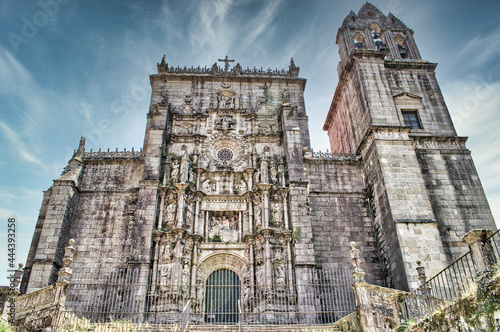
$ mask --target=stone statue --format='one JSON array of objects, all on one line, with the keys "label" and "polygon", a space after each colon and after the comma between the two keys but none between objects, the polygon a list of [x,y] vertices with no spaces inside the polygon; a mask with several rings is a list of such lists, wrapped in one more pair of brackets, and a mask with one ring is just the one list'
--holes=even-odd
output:
[{"label": "stone statue", "polygon": [[285,104],[289,104],[290,96],[289,92],[288,92],[287,88],[285,88],[283,94],[283,103]]},{"label": "stone statue", "polygon": [[229,226],[231,230],[238,230],[238,218],[233,216],[230,221],[230,225]]},{"label": "stone statue", "polygon": [[186,227],[190,227],[193,223],[193,214],[194,216],[192,204],[187,204],[186,207],[185,217],[185,221]]},{"label": "stone statue", "polygon": [[262,223],[261,213],[261,209],[260,204],[256,204],[254,207],[254,211],[255,225],[256,226],[260,227]]},{"label": "stone statue", "polygon": [[172,167],[170,179],[171,179],[172,183],[176,183],[178,182],[179,170],[179,165],[177,160],[174,160]]},{"label": "stone statue", "polygon": [[228,130],[229,128],[229,121],[225,116],[222,120],[221,125],[222,123],[222,130]]},{"label": "stone statue", "polygon": [[177,205],[175,202],[171,202],[171,203],[167,205],[165,218],[167,222],[173,222],[175,219]]},{"label": "stone statue", "polygon": [[274,203],[272,207],[272,217],[277,226],[282,224],[282,218],[281,207],[279,203]]},{"label": "stone statue", "polygon": [[188,158],[186,154],[184,154],[184,156],[182,158],[180,168],[180,182],[183,183],[187,182],[189,175],[189,165]]},{"label": "stone statue", "polygon": [[271,181],[273,184],[277,182],[277,174],[276,167],[275,163],[271,161],[270,168],[270,173]]},{"label": "stone statue", "polygon": [[257,285],[265,285],[264,278],[264,272],[263,265],[258,265],[256,268],[256,277]]},{"label": "stone statue", "polygon": [[285,272],[283,267],[282,264],[278,263],[279,264],[275,264],[274,272],[275,276],[275,284],[278,285],[284,285],[285,283]]},{"label": "stone statue", "polygon": [[168,292],[169,285],[171,284],[172,276],[172,264],[168,264],[166,265],[160,269],[159,274],[159,292],[164,293]]},{"label": "stone statue", "polygon": [[190,285],[190,265],[188,261],[186,259],[184,262],[183,260],[183,264],[182,281],[182,285]]},{"label": "stone statue", "polygon": [[225,215],[222,219],[222,225],[224,229],[230,229],[230,222],[229,220]]},{"label": "stone statue", "polygon": [[163,245],[162,250],[160,257],[160,263],[167,263],[171,262],[174,256],[172,249],[172,244],[170,243],[166,243],[168,244]]},{"label": "stone statue", "polygon": [[264,157],[261,161],[260,174],[260,182],[265,184],[268,183],[269,175],[268,176],[269,169],[267,160]]}]

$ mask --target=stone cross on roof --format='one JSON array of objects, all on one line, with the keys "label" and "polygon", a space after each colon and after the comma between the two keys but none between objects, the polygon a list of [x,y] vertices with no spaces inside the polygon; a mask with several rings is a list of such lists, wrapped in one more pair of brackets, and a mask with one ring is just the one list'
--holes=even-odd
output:
[{"label": "stone cross on roof", "polygon": [[218,59],[218,61],[223,62],[225,62],[225,71],[227,72],[229,69],[229,62],[235,62],[235,61],[233,58],[232,60],[228,58],[228,55],[226,55],[225,59]]}]

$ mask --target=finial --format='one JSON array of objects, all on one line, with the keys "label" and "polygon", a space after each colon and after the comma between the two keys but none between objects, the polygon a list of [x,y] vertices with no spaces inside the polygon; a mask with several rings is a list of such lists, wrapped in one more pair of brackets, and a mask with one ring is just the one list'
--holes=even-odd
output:
[{"label": "finial", "polygon": [[167,64],[166,61],[166,55],[164,54],[163,56],[160,64],[162,65],[166,65]]},{"label": "finial", "polygon": [[289,69],[289,76],[294,77],[298,77],[299,72],[300,68],[296,66],[293,58],[291,58]]},{"label": "finial", "polygon": [[69,243],[69,246],[65,248],[65,254],[63,260],[63,267],[59,270],[58,275],[59,276],[58,281],[61,281],[69,283],[69,281],[73,273],[69,266],[73,262],[73,258],[76,251],[76,249],[72,246],[76,243],[74,239],[70,239],[68,243]]},{"label": "finial", "polygon": [[[68,162],[70,162],[77,157],[81,162],[85,155],[85,137],[82,136],[79,142],[79,146],[78,147],[76,151],[75,149],[72,159]],[[65,173],[63,170],[63,174]]]},{"label": "finial", "polygon": [[354,268],[352,272],[351,271],[351,276],[355,282],[365,282],[364,277],[366,273],[363,270],[360,266],[360,250],[356,248],[356,242],[353,241],[350,243],[351,249],[349,252],[351,256],[351,262]]},{"label": "finial", "polygon": [[417,260],[416,262],[417,266],[416,268],[418,276],[419,282],[420,280],[420,285],[421,293],[425,295],[429,294],[429,293],[431,289],[429,285],[425,285],[427,280],[426,279],[426,273],[425,268],[420,260]]},{"label": "finial", "polygon": [[23,269],[23,264],[21,263],[18,264],[18,269],[15,271],[13,276],[9,278],[11,282],[11,286],[16,292],[21,280],[21,278],[24,272]]}]

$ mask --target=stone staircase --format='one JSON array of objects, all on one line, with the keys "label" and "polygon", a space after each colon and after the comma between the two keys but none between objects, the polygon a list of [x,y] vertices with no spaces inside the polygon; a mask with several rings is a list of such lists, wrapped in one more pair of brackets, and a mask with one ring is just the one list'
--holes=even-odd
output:
[{"label": "stone staircase", "polygon": [[218,324],[216,325],[205,324],[201,325],[189,325],[186,331],[191,332],[206,332],[210,331],[223,332],[279,332],[331,332],[342,331],[331,324],[323,325],[294,324],[282,325],[271,325],[249,324],[242,324],[240,327],[236,324]]}]

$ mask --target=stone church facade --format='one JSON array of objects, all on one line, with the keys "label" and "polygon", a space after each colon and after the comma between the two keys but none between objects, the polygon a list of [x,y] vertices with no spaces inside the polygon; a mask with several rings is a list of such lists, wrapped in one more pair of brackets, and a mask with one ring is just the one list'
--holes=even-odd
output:
[{"label": "stone church facade", "polygon": [[[339,81],[323,129],[328,132],[332,153],[318,153],[311,149],[303,94],[306,80],[299,77],[299,69],[292,59],[287,70],[244,68],[226,57],[208,68],[171,67],[164,57],[158,65],[158,73],[150,76],[152,94],[143,148],[139,151],[86,151],[84,138],[62,174],[45,193],[21,285],[21,292],[32,292],[56,281],[68,239],[75,238],[77,252],[72,266],[75,280],[81,275],[93,275],[97,281],[116,271],[133,271],[141,283],[153,285],[157,293],[168,293],[171,285],[204,285],[216,271],[230,271],[241,285],[259,285],[286,289],[280,296],[291,304],[301,296],[292,286],[311,283],[311,270],[350,268],[349,243],[354,240],[361,251],[361,264],[370,283],[406,290],[417,287],[416,260],[424,261],[429,276],[435,274],[466,251],[459,238],[473,228],[495,229],[494,221],[464,137],[457,135],[435,76],[436,64],[422,60],[410,28],[391,14],[387,16],[367,2],[356,15],[353,11],[345,18],[336,38],[341,60],[338,67]],[[179,311],[189,298],[195,311],[203,306],[203,295],[194,291],[172,295]]]}]

